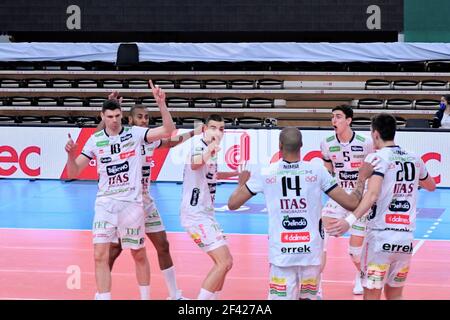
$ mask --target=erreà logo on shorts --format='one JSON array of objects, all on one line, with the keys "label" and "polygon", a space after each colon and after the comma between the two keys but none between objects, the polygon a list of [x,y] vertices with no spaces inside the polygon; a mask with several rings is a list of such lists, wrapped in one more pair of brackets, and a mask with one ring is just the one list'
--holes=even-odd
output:
[{"label": "erre\u00e0 logo on shorts", "polygon": [[310,233],[308,232],[290,232],[288,233],[281,233],[281,242],[284,243],[293,243],[306,242],[310,242]]},{"label": "erre\u00e0 logo on shorts", "polygon": [[106,167],[107,173],[110,176],[129,171],[129,165],[128,161],[125,162],[120,164],[108,166]]},{"label": "erre\u00e0 logo on shorts", "polygon": [[409,215],[393,214],[387,214],[385,217],[385,221],[386,223],[395,224],[401,224],[408,225],[410,224]]},{"label": "erre\u00e0 logo on shorts", "polygon": [[284,216],[282,221],[282,225],[284,228],[289,230],[302,229],[306,228],[307,224],[307,220],[305,218],[301,217],[294,217]]}]

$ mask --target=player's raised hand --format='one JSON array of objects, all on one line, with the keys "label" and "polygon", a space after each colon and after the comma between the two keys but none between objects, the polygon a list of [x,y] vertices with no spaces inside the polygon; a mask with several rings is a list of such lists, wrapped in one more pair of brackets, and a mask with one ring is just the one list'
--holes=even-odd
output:
[{"label": "player's raised hand", "polygon": [[66,144],[65,149],[69,156],[69,157],[74,158],[76,157],[77,148],[78,146],[73,140],[69,132],[68,135],[68,141]]},{"label": "player's raised hand", "polygon": [[117,91],[116,91],[112,92],[112,93],[108,95],[108,100],[114,100],[118,101],[119,104],[121,104],[123,99],[123,97],[119,97],[119,92]]},{"label": "player's raised hand", "polygon": [[149,84],[156,102],[159,106],[161,103],[165,103],[166,95],[163,89],[161,89],[158,85],[154,86],[152,80],[149,80]]}]

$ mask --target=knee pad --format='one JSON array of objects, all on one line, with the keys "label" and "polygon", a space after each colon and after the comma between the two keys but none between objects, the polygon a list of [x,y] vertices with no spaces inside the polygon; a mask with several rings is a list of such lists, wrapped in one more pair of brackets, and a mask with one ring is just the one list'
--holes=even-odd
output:
[{"label": "knee pad", "polygon": [[360,263],[361,259],[362,250],[362,246],[360,247],[349,246],[348,252],[351,257],[352,261],[355,263]]}]

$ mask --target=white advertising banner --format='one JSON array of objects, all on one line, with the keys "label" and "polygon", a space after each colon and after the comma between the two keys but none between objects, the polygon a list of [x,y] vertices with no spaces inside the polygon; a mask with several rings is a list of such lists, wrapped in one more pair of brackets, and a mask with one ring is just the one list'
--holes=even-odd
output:
[{"label": "white advertising banner", "polygon": [[[52,179],[65,179],[65,165],[67,157],[64,147],[70,134],[81,150],[84,144],[93,132],[93,128],[60,128],[26,127],[0,127],[0,178]],[[235,171],[242,162],[251,165],[257,165],[267,164],[277,159],[278,155],[278,141],[279,129],[247,129],[249,130],[231,129],[226,131],[221,146],[221,150],[219,158],[219,171]],[[399,131],[396,136],[396,142],[406,149],[415,152],[421,156],[430,172],[440,187],[450,187],[450,132],[413,132]],[[158,181],[181,181],[184,164],[190,148],[190,141],[171,149],[157,149],[153,158],[152,179]],[[303,147],[301,153],[302,159],[306,161],[321,161],[320,146],[320,141],[334,132],[330,130],[303,130]],[[85,171],[80,175],[79,179],[97,179],[94,159]],[[370,131],[361,131],[363,135],[370,136]],[[189,131],[181,128],[178,133]]]}]

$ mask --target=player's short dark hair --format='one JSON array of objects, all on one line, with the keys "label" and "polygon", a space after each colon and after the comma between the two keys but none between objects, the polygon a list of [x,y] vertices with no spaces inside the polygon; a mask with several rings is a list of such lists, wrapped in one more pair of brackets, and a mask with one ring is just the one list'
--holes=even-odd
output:
[{"label": "player's short dark hair", "polygon": [[132,108],[131,106],[130,113],[129,115],[131,116],[135,116],[134,115],[138,109],[146,110],[146,107],[143,105],[134,105]]},{"label": "player's short dark hair", "polygon": [[295,127],[286,127],[280,132],[279,141],[280,143],[283,151],[290,153],[298,153],[300,150],[303,144],[302,143],[302,135],[299,129]]},{"label": "player's short dark hair", "polygon": [[221,115],[217,114],[210,114],[212,115],[208,116],[205,122],[205,123],[207,126],[209,122],[212,121],[220,122],[224,122],[224,118]]},{"label": "player's short dark hair", "polygon": [[341,105],[337,106],[332,109],[332,112],[337,111],[342,111],[344,114],[346,118],[352,118],[353,120],[353,110],[351,106],[343,104],[344,105]]},{"label": "player's short dark hair", "polygon": [[107,110],[114,110],[118,109],[121,110],[121,107],[118,101],[117,100],[113,100],[110,99],[103,101],[102,112],[105,112]]},{"label": "player's short dark hair", "polygon": [[443,95],[444,99],[446,100],[449,105],[450,103],[450,94],[445,94],[447,95]]},{"label": "player's short dark hair", "polygon": [[394,116],[390,114],[386,113],[381,113],[372,117],[371,122],[372,131],[378,131],[382,140],[385,141],[390,141],[394,140],[396,131],[396,120]]}]

